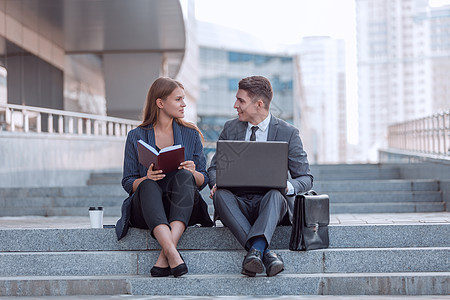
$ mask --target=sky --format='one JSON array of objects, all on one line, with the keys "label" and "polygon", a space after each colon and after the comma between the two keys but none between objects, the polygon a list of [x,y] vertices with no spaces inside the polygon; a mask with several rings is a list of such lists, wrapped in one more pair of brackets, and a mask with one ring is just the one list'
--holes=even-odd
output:
[{"label": "sky", "polygon": [[251,33],[256,36],[265,39],[270,38],[273,42],[292,44],[300,42],[303,36],[312,35],[326,35],[338,38],[349,38],[355,27],[355,9],[354,0],[195,0],[195,8],[196,18],[202,21],[219,24]]}]

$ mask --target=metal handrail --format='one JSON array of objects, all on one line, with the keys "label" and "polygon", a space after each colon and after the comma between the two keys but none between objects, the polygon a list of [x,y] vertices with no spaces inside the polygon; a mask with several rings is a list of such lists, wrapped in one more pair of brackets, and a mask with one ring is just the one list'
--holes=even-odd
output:
[{"label": "metal handrail", "polygon": [[119,137],[126,136],[128,131],[138,126],[141,123],[138,121],[112,117],[52,109],[11,104],[0,104],[0,131],[21,132],[33,132],[42,133],[40,132],[74,135],[115,136]]},{"label": "metal handrail", "polygon": [[390,148],[428,154],[450,156],[450,111],[445,111],[447,112],[438,113],[431,116],[392,125],[388,127],[388,144]]}]

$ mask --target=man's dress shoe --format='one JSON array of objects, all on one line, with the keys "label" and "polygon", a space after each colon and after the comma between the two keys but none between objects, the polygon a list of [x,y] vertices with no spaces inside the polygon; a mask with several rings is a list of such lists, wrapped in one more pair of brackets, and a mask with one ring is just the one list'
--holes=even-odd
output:
[{"label": "man's dress shoe", "polygon": [[264,266],[262,260],[262,255],[260,251],[253,248],[248,251],[248,252],[243,261],[242,266],[242,274],[253,277],[254,276],[258,273],[262,273],[264,270]]},{"label": "man's dress shoe", "polygon": [[242,267],[241,274],[245,275],[249,277],[255,277],[256,275],[256,273],[248,271],[243,268]]},{"label": "man's dress shoe", "polygon": [[274,276],[283,271],[284,269],[284,264],[282,259],[279,255],[274,252],[270,251],[266,251],[263,256],[263,261],[266,271],[267,276],[269,277]]}]

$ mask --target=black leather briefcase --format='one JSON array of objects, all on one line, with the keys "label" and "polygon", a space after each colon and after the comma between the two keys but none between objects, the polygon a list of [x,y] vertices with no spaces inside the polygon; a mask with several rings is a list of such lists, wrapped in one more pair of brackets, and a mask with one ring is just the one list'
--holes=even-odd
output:
[{"label": "black leather briefcase", "polygon": [[321,249],[329,247],[329,242],[328,227],[330,218],[329,215],[329,196],[324,194],[318,195],[314,190],[307,193],[298,195],[297,195],[294,202],[293,221],[289,247],[289,249],[295,251]]}]

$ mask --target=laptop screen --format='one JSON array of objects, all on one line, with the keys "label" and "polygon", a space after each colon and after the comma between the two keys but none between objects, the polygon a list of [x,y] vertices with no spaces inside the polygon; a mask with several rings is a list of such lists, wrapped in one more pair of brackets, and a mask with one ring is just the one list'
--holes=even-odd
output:
[{"label": "laptop screen", "polygon": [[216,161],[216,183],[218,188],[239,188],[243,189],[248,188],[261,188],[268,189],[273,188],[280,189],[284,189],[287,183],[288,161],[288,143],[279,141],[256,142],[254,141],[236,141],[220,140],[217,142]]}]

